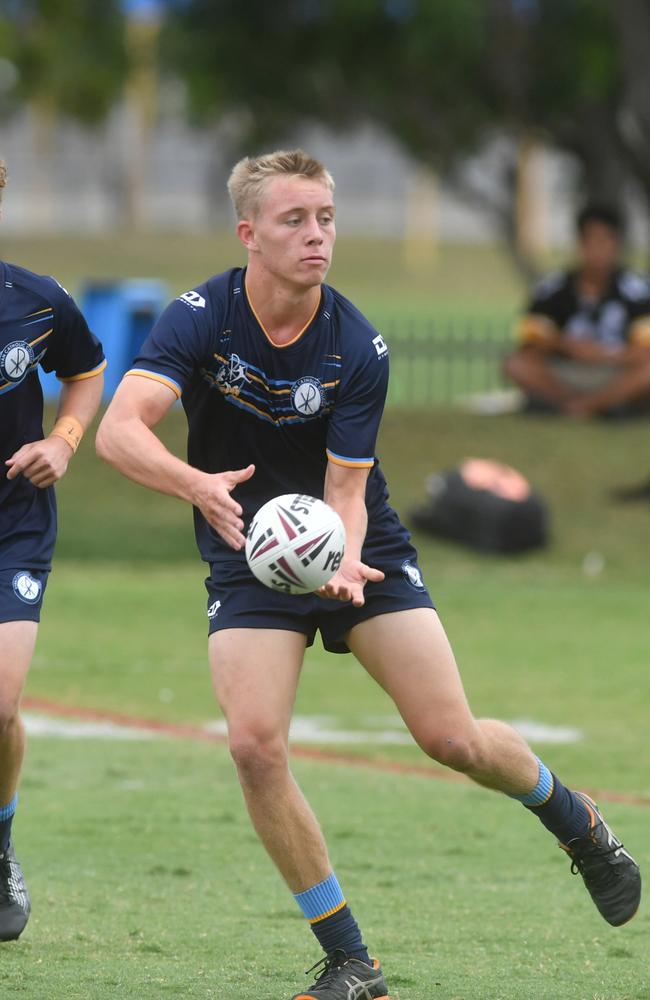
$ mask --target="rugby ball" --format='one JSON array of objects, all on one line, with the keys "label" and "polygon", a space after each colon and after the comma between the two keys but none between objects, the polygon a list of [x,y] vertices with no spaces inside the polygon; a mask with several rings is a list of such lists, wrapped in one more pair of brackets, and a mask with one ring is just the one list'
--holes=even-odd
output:
[{"label": "rugby ball", "polygon": [[259,581],[274,590],[290,594],[303,594],[315,591],[330,580],[340,566],[345,547],[345,528],[338,513],[321,500],[307,495],[293,493],[279,496],[268,501],[256,513],[248,531],[245,550],[248,566]]}]

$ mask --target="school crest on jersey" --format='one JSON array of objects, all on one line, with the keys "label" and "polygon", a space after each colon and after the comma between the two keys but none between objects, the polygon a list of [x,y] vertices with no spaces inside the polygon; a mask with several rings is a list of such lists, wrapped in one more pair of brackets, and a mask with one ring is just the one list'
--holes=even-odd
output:
[{"label": "school crest on jersey", "polygon": [[326,402],[326,393],[321,383],[316,377],[306,376],[293,383],[291,391],[291,403],[296,412],[304,417],[314,416],[322,409]]},{"label": "school crest on jersey", "polygon": [[247,372],[247,366],[246,362],[242,361],[237,354],[233,354],[225,358],[220,359],[220,364],[215,376],[215,386],[225,395],[233,394],[232,395],[238,396],[241,390],[246,383],[250,381]]},{"label": "school crest on jersey", "polygon": [[33,366],[35,359],[34,352],[30,344],[25,341],[13,341],[6,345],[0,354],[0,375],[9,382],[17,384],[23,380],[29,370]]}]

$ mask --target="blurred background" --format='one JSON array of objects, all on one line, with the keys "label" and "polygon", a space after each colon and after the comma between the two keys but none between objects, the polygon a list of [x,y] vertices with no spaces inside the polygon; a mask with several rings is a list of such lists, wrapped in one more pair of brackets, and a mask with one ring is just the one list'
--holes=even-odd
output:
[{"label": "blurred background", "polygon": [[[404,518],[423,496],[426,476],[475,455],[509,463],[522,472],[549,505],[549,546],[511,559],[482,555],[415,533],[435,595],[484,580],[492,602],[498,581],[504,587],[500,609],[510,607],[519,582],[556,586],[555,601],[564,607],[560,583],[580,586],[586,614],[596,586],[646,583],[647,503],[621,507],[611,502],[611,487],[648,475],[647,420],[589,422],[519,415],[501,364],[513,341],[513,326],[540,274],[574,259],[576,210],[589,200],[618,204],[627,219],[627,259],[642,272],[650,252],[650,8],[642,0],[273,0],[0,0],[0,155],[9,167],[0,232],[1,258],[55,276],[73,292],[108,349],[108,389],[113,388],[165,301],[219,271],[243,262],[224,185],[232,164],[240,155],[300,144],[327,163],[337,183],[339,241],[329,281],[366,312],[391,345],[391,388],[380,448],[395,503]],[[67,560],[172,564],[195,560],[189,513],[170,499],[144,493],[96,462],[88,441],[61,487],[61,529],[58,554],[62,574]],[[185,436],[183,415],[176,409],[162,432],[181,455]],[[150,524],[160,526],[152,546]]]},{"label": "blurred background", "polygon": [[642,266],[648,255],[650,174],[650,13],[642,0],[274,0],[0,0],[0,154],[8,163],[10,184],[3,209],[3,256],[56,275],[75,292],[94,278],[155,277],[168,283],[163,295],[176,293],[240,259],[224,182],[238,156],[284,145],[302,145],[327,163],[337,182],[340,245],[331,280],[356,301],[394,344],[393,402],[427,405],[501,387],[500,359],[530,282],[550,265],[571,256],[576,208],[590,200],[619,202],[627,217],[629,253]]}]

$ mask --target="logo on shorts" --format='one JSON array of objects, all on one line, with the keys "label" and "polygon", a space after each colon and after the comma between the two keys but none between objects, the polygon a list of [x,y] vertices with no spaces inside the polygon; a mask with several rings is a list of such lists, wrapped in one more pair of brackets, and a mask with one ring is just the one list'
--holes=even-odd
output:
[{"label": "logo on shorts", "polygon": [[5,346],[0,355],[0,372],[7,381],[17,384],[23,380],[29,369],[34,363],[35,357],[34,352],[30,344],[24,341],[13,341]]},{"label": "logo on shorts", "polygon": [[31,605],[36,604],[40,598],[42,591],[42,583],[26,571],[19,571],[14,577],[12,582],[14,591],[17,597],[24,602]]},{"label": "logo on shorts", "polygon": [[216,599],[207,609],[207,615],[210,620],[216,617],[219,609],[221,606],[221,601]]},{"label": "logo on shorts", "polygon": [[302,416],[312,416],[319,412],[325,403],[325,393],[323,387],[317,378],[310,376],[306,376],[294,382],[291,391],[291,402],[295,410]]},{"label": "logo on shorts", "polygon": [[408,559],[402,563],[402,571],[408,583],[418,591],[423,591],[425,586],[420,569]]}]

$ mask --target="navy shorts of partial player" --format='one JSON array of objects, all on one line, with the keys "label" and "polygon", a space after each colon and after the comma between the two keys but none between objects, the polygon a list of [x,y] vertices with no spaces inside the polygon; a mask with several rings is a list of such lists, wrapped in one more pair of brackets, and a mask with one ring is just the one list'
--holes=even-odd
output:
[{"label": "navy shorts of partial player", "polygon": [[0,262],[0,622],[25,620],[39,621],[41,606],[56,540],[57,518],[54,488],[36,488],[22,475],[8,481],[5,461],[23,445],[43,438],[43,395],[38,375],[39,364],[46,372],[54,371],[62,382],[83,379],[97,374],[106,366],[101,346],[89,329],[81,313],[70,296],[53,278],[36,275],[20,267]]},{"label": "navy shorts of partial player", "polygon": [[246,296],[245,269],[235,268],[214,277],[171,303],[155,325],[128,375],[159,380],[180,397],[188,418],[188,463],[210,474],[256,465],[255,475],[232,492],[242,507],[246,527],[260,506],[276,495],[297,492],[322,498],[328,460],[344,467],[369,470],[366,492],[368,527],[362,558],[387,574],[383,584],[366,584],[366,604],[361,610],[310,595],[294,596],[273,592],[256,581],[246,564],[244,554],[233,552],[197,509],[193,510],[198,551],[211,568],[208,584],[210,631],[232,627],[269,627],[304,632],[310,642],[319,627],[331,648],[344,651],[343,637],[359,620],[411,607],[433,606],[423,582],[407,532],[388,503],[387,485],[374,453],[388,382],[388,349],[384,339],[345,297],[324,284],[319,304],[305,327],[291,342],[280,347],[272,342]]}]

